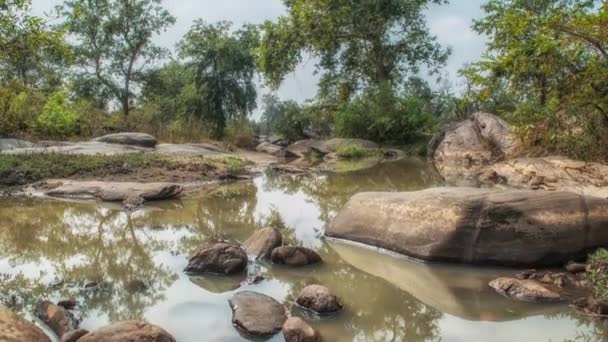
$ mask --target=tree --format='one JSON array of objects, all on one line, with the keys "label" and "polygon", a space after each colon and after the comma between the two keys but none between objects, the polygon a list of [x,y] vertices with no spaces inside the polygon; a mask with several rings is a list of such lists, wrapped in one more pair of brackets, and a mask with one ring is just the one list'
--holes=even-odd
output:
[{"label": "tree", "polygon": [[29,87],[35,86],[39,87],[45,86],[51,90],[61,84],[62,80],[61,74],[57,69],[69,59],[70,53],[69,48],[65,42],[63,31],[50,29],[42,18],[30,15],[29,12],[31,4],[31,0],[0,0],[0,80],[5,87],[11,81],[17,80]]},{"label": "tree", "polygon": [[593,151],[604,152],[596,147],[599,141],[606,141],[604,131],[608,130],[608,18],[608,4],[595,0],[545,0],[541,1],[513,0],[490,0],[483,6],[487,16],[474,22],[474,30],[489,37],[488,50],[481,60],[462,72],[477,88],[477,95],[481,102],[490,103],[495,108],[507,111],[523,129],[528,139],[533,142],[563,150],[567,153],[577,154],[577,158],[586,157]]},{"label": "tree", "polygon": [[256,71],[256,57],[255,52],[259,39],[259,33],[255,27],[247,25],[236,31],[231,33],[231,24],[227,22],[220,22],[216,24],[206,24],[203,20],[198,20],[178,45],[179,53],[194,76],[194,86],[198,99],[194,109],[193,115],[209,124],[217,138],[222,135],[228,121],[238,121],[246,118],[256,107],[256,99],[257,95],[253,78]]},{"label": "tree", "polygon": [[261,122],[262,128],[269,134],[276,133],[293,140],[304,138],[303,132],[308,127],[309,123],[299,104],[294,101],[280,101],[278,97],[274,94],[264,95],[262,100],[264,108],[262,115]]},{"label": "tree", "polygon": [[445,0],[417,0],[407,1],[399,0],[361,1],[339,0],[284,0],[288,15],[279,19],[277,23],[269,22],[264,23],[264,33],[260,50],[260,68],[268,84],[273,88],[277,88],[287,73],[291,72],[302,60],[304,52],[318,58],[317,70],[323,73],[321,77],[319,95],[330,103],[344,103],[360,90],[379,86],[387,81],[393,86],[397,86],[410,75],[417,74],[423,65],[432,73],[437,72],[447,59],[450,51],[441,48],[429,31],[423,13],[429,3],[443,4]]},{"label": "tree", "polygon": [[81,68],[77,72],[77,77],[94,77],[106,88],[111,92],[121,105],[124,118],[128,117],[132,102],[134,85],[139,84],[142,74],[155,61],[167,55],[168,51],[153,44],[152,39],[153,35],[162,33],[177,20],[161,6],[161,0],[67,0],[59,10],[67,17],[65,25],[76,41],[74,48]]}]

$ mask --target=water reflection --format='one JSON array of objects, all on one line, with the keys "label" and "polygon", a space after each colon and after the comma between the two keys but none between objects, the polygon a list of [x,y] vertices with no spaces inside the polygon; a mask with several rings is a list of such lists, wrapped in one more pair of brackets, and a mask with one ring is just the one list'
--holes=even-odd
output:
[{"label": "water reflection", "polygon": [[[409,263],[369,251],[330,243],[321,238],[324,226],[353,193],[364,191],[391,191],[420,189],[440,184],[440,180],[428,164],[419,160],[404,160],[354,172],[291,176],[268,173],[252,181],[210,189],[175,201],[163,203],[130,214],[100,203],[79,203],[0,200],[0,300],[14,308],[29,311],[36,300],[43,298],[54,300],[72,297],[80,301],[77,314],[84,328],[94,328],[111,321],[127,319],[145,319],[164,327],[180,341],[200,341],[201,331],[209,341],[243,341],[231,324],[227,299],[236,291],[246,289],[267,293],[289,306],[303,286],[313,283],[325,284],[343,298],[346,310],[335,318],[309,318],[328,341],[399,341],[450,340],[485,341],[496,336],[486,332],[488,320],[497,321],[492,329],[514,330],[542,340],[574,338],[578,335],[600,336],[606,331],[603,326],[575,318],[567,308],[518,306],[488,291],[484,285],[494,271],[476,272],[469,268],[453,267],[444,268]],[[186,263],[186,257],[194,248],[212,241],[223,240],[242,242],[255,230],[270,223],[282,229],[286,241],[316,249],[326,261],[324,265],[294,270],[261,262],[250,264],[247,272],[232,278],[205,277],[191,278],[181,272]],[[246,276],[261,275],[266,279],[258,284],[242,285]],[[83,289],[86,283],[99,283],[94,290]],[[295,314],[304,314],[295,307],[290,307]],[[270,341],[282,341],[282,336],[276,336]]]}]

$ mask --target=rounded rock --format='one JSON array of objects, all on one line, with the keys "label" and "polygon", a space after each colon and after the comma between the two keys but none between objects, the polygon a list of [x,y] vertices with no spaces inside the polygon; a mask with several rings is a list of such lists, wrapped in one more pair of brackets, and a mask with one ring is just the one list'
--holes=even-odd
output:
[{"label": "rounded rock", "polygon": [[32,323],[24,319],[5,307],[0,306],[0,339],[4,342],[21,342],[25,341],[32,342],[50,342],[49,337],[45,335],[42,330]]},{"label": "rounded rock", "polygon": [[489,286],[493,288],[498,293],[508,298],[520,301],[536,303],[551,302],[558,302],[562,300],[561,295],[557,292],[535,280],[527,279],[522,280],[514,278],[506,278],[505,277],[496,279],[489,283]]},{"label": "rounded rock", "polygon": [[271,257],[272,262],[276,264],[280,264],[292,266],[303,266],[322,262],[321,257],[314,251],[303,247],[285,246],[275,248],[272,252]]},{"label": "rounded rock", "polygon": [[291,317],[284,323],[283,328],[283,335],[286,342],[320,342],[321,338],[320,334],[309,325],[305,321],[298,317]]},{"label": "rounded rock", "polygon": [[326,314],[335,313],[342,310],[343,306],[339,298],[330,292],[329,288],[319,285],[308,285],[299,294],[296,300],[297,304],[307,309],[319,314]]},{"label": "rounded rock", "polygon": [[271,228],[262,228],[264,229],[257,230],[243,245],[246,252],[249,256],[255,259],[261,259],[265,258],[270,257],[272,250],[278,247],[282,244],[282,236],[278,230]]},{"label": "rounded rock", "polygon": [[250,291],[244,291],[236,294],[228,301],[233,313],[232,323],[240,332],[253,337],[266,337],[271,336],[280,331],[287,318],[285,309],[281,304],[271,297],[258,293]]},{"label": "rounded rock", "polygon": [[208,273],[229,275],[241,272],[247,267],[248,258],[246,253],[240,246],[226,243],[217,243],[210,246],[202,248],[194,252],[190,258],[187,266],[184,272],[193,273]]},{"label": "rounded rock", "polygon": [[174,342],[176,341],[168,332],[157,326],[147,323],[139,321],[126,321],[109,325],[88,333],[76,341],[81,342],[123,342],[127,341],[132,342]]}]

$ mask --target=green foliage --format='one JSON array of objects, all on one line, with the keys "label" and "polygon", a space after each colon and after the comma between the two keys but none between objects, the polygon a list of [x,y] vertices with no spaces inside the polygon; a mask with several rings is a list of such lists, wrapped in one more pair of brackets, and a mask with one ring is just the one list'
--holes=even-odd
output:
[{"label": "green foliage", "polygon": [[209,127],[216,137],[221,137],[228,122],[235,122],[246,119],[256,107],[256,91],[253,79],[256,69],[256,57],[255,52],[259,39],[259,33],[254,26],[246,25],[235,32],[231,32],[231,22],[220,22],[216,24],[207,24],[200,19],[194,25],[179,44],[178,48],[180,56],[186,60],[187,72],[193,75],[193,85],[191,89],[193,97],[186,115],[202,121]]},{"label": "green foliage", "polygon": [[236,122],[232,122],[228,124],[224,131],[224,141],[231,145],[235,147],[242,148],[247,148],[251,149],[255,147],[258,142],[257,142],[254,124],[247,120],[241,120]]},{"label": "green foliage", "polygon": [[[532,3],[522,0],[490,0],[483,6],[487,16],[475,22],[476,31],[489,37],[488,50],[481,61],[473,64],[463,72],[476,88],[476,97],[479,102],[508,117],[519,126],[523,136],[533,145],[547,146],[557,152],[567,153],[576,158],[601,158],[608,150],[605,137],[608,132],[608,41],[608,32],[604,29],[608,23],[608,4],[598,5],[596,1],[545,0]],[[599,143],[594,146],[589,143],[598,139]]]},{"label": "green foliage", "polygon": [[592,286],[593,295],[598,299],[603,300],[608,300],[608,250],[602,248],[591,254],[588,260],[589,270],[588,275],[589,275]]},{"label": "green foliage", "polygon": [[337,136],[362,138],[380,142],[404,143],[415,137],[422,131],[430,126],[432,122],[431,116],[425,109],[423,104],[417,97],[405,95],[400,97],[390,84],[384,84],[378,88],[356,97],[351,101],[343,106],[336,114],[335,123],[335,132]]},{"label": "green foliage", "polygon": [[59,7],[59,12],[66,17],[64,25],[76,41],[74,47],[80,67],[77,76],[86,79],[95,78],[97,90],[102,86],[120,102],[124,116],[127,117],[132,106],[133,84],[138,84],[143,73],[150,64],[168,54],[167,50],[154,45],[152,41],[153,35],[162,33],[177,20],[168,11],[161,6],[161,0],[66,0],[63,6]]},{"label": "green foliage", "polygon": [[46,96],[42,93],[34,89],[29,88],[19,81],[10,82],[8,86],[0,88],[0,135],[10,136],[20,132],[29,131],[35,127],[36,123],[36,119],[43,107],[46,101]]},{"label": "green foliage", "polygon": [[63,92],[57,92],[50,96],[46,104],[44,105],[42,113],[37,119],[38,129],[47,136],[54,137],[65,137],[75,133],[79,116],[70,106],[67,99],[67,95]]},{"label": "green foliage", "polygon": [[294,101],[280,101],[276,95],[269,94],[263,97],[262,101],[264,108],[261,119],[260,127],[265,134],[278,134],[293,140],[304,138],[303,131],[310,126],[310,121],[305,111],[301,108],[299,104]]},{"label": "green foliage", "polygon": [[277,88],[289,72],[293,71],[306,52],[318,58],[317,70],[322,72],[319,93],[319,98],[342,103],[346,101],[359,90],[377,86],[387,81],[393,81],[398,84],[409,76],[419,72],[421,66],[425,66],[431,73],[438,71],[447,58],[449,51],[442,49],[429,32],[423,13],[429,3],[446,3],[442,0],[423,0],[409,1],[397,0],[375,1],[325,0],[312,1],[304,0],[283,0],[287,10],[287,15],[278,19],[276,23],[266,22],[263,27],[264,34],[259,51],[260,58],[259,67],[269,85],[273,88]]},{"label": "green foliage", "polygon": [[245,167],[247,166],[247,162],[239,157],[235,156],[229,156],[224,158],[223,158],[221,162],[225,165],[226,170],[231,174],[237,175],[245,172]]},{"label": "green foliage", "polygon": [[336,152],[339,157],[346,159],[359,159],[367,156],[370,152],[366,149],[363,147],[359,145],[354,144],[352,145],[347,145],[339,147],[337,151]]}]

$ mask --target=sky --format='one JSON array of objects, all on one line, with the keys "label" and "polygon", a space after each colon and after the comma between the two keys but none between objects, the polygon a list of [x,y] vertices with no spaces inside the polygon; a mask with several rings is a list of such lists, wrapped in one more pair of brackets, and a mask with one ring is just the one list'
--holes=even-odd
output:
[{"label": "sky", "polygon": [[[202,19],[208,22],[214,22],[222,20],[230,20],[237,26],[247,23],[257,24],[267,20],[273,20],[285,13],[281,0],[163,0],[163,4],[177,19],[176,24],[160,36],[155,37],[155,42],[174,51],[175,45],[185,34],[196,19]],[[433,5],[428,8],[427,15],[430,30],[444,47],[452,47],[452,54],[446,65],[445,72],[450,83],[457,88],[461,83],[457,76],[458,70],[466,63],[478,60],[483,52],[485,45],[485,38],[472,31],[470,27],[473,19],[481,17],[482,11],[480,7],[485,0],[450,0],[450,5]],[[314,75],[314,60],[307,58],[285,81],[279,90],[278,95],[283,99],[289,99],[301,102],[315,96],[317,79]],[[62,0],[33,0],[32,11],[39,16],[51,11]],[[263,94],[268,91],[260,86],[259,93]]]}]

